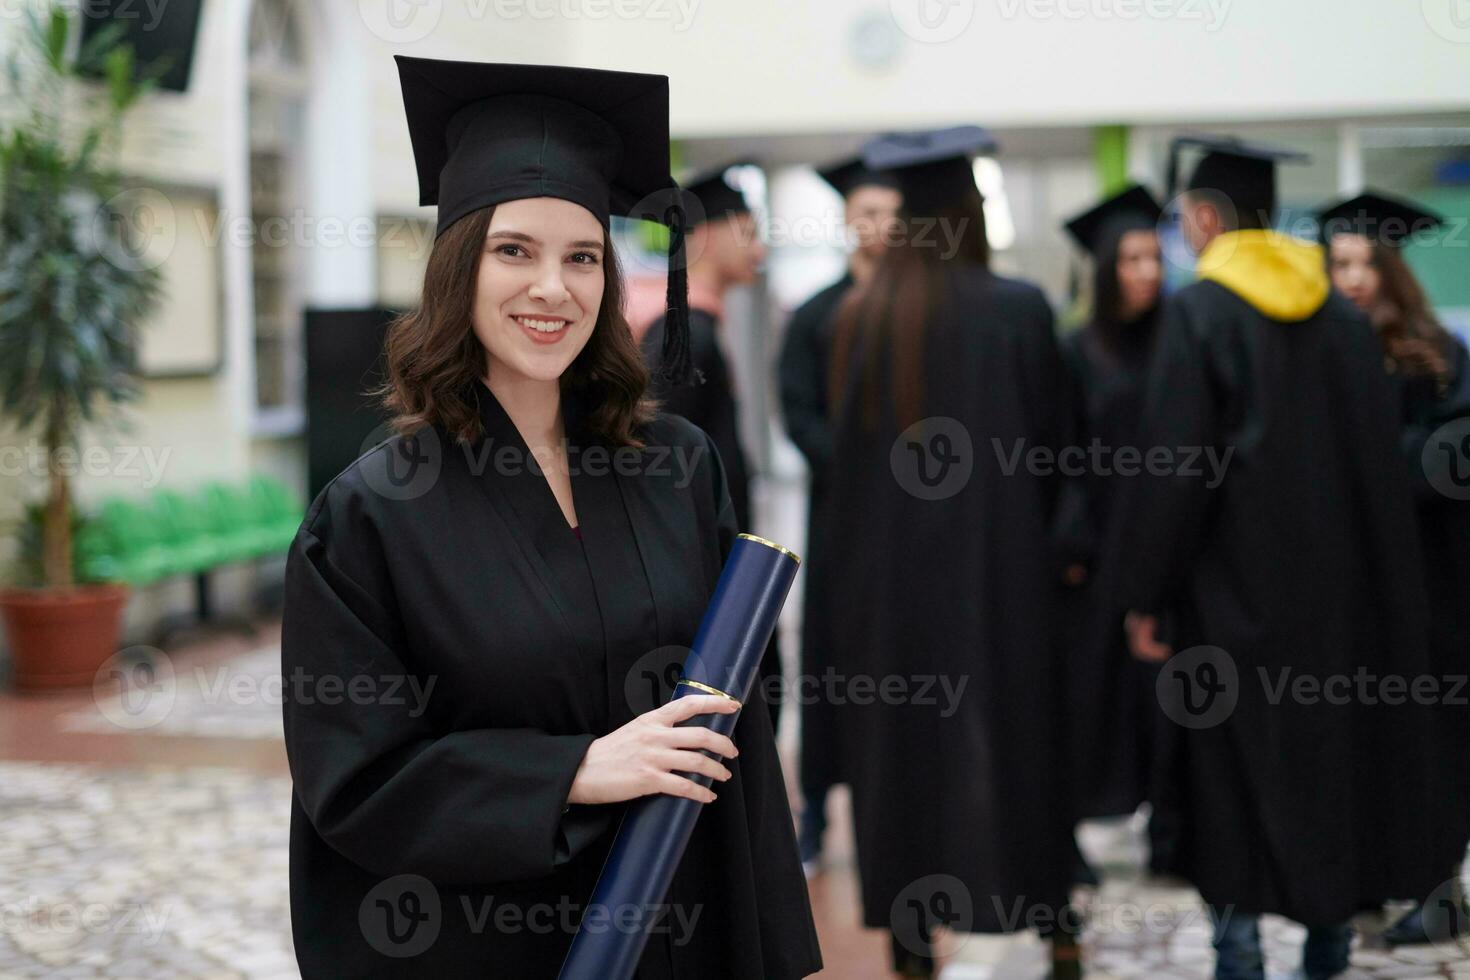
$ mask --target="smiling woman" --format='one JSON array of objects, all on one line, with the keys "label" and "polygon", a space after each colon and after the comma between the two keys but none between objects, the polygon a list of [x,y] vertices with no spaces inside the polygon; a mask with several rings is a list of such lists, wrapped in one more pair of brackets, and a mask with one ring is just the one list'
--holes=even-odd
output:
[{"label": "smiling woman", "polygon": [[[554,977],[583,915],[626,923],[624,911],[587,905],[627,801],[665,793],[706,804],[656,921],[685,923],[677,936],[653,928],[637,971],[640,978],[801,978],[821,965],[769,717],[763,710],[741,712],[730,738],[690,720],[741,708],[723,695],[645,701],[649,678],[669,678],[684,660],[737,531],[723,468],[706,434],[684,420],[659,414],[645,394],[649,379],[621,312],[622,284],[606,232],[610,214],[675,189],[668,175],[667,81],[663,76],[399,58],[424,203],[440,206],[420,307],[391,326],[385,396],[397,433],[336,476],[314,501],[289,553],[282,644],[283,676],[334,677],[347,689],[358,676],[407,678],[432,695],[415,708],[372,698],[330,703],[286,693],[286,745],[294,781],[291,841],[292,930],[303,977]],[[670,275],[671,377],[678,378],[686,321],[682,277]],[[592,451],[637,455],[631,466],[572,466]],[[676,208],[672,217],[675,266],[683,228]],[[670,472],[669,454],[693,461],[690,472]],[[684,774],[710,776],[718,795]]]}]

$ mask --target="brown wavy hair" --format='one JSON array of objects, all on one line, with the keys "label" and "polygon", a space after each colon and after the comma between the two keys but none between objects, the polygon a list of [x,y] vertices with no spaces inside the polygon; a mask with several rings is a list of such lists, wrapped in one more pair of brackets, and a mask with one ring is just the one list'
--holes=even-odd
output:
[{"label": "brown wavy hair", "polygon": [[1453,343],[1449,334],[1436,318],[1424,291],[1397,247],[1374,240],[1371,244],[1372,263],[1381,276],[1378,301],[1369,314],[1388,360],[1396,371],[1410,377],[1431,377],[1442,388],[1451,382]]},{"label": "brown wavy hair", "polygon": [[[473,389],[486,367],[486,350],[472,329],[472,310],[485,241],[494,206],[474,211],[452,224],[434,241],[427,264],[420,307],[397,316],[389,325],[385,346],[387,380],[373,392],[390,416],[389,423],[396,433],[408,434],[427,426],[440,426],[458,441],[473,442],[484,436]],[[624,283],[610,239],[606,244],[603,266],[605,281],[601,307],[588,342],[559,379],[563,393],[576,393],[589,410],[583,423],[591,434],[617,446],[642,447],[637,430],[654,416],[658,404],[648,396],[650,376],[623,313]]]}]

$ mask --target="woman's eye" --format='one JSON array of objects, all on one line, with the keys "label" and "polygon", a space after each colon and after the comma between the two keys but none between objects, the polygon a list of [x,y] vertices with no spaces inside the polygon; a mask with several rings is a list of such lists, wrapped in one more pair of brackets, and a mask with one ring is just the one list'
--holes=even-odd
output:
[{"label": "woman's eye", "polygon": [[571,256],[571,260],[574,264],[591,265],[596,265],[600,259],[596,253],[583,251],[575,253]]},{"label": "woman's eye", "polygon": [[496,248],[497,253],[511,258],[522,257],[525,253],[521,246],[512,244],[504,244]]}]

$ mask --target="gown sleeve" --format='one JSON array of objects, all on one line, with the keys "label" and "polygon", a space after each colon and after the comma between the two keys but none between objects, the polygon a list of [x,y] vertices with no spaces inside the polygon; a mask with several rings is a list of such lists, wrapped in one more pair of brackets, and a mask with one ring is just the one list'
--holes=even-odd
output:
[{"label": "gown sleeve", "polygon": [[1411,475],[1416,497],[1421,500],[1438,501],[1443,497],[1437,488],[1449,481],[1450,467],[1457,464],[1461,454],[1454,451],[1456,447],[1446,447],[1449,451],[1436,447],[1426,457],[1425,449],[1434,433],[1442,426],[1459,419],[1470,418],[1470,352],[1457,337],[1454,342],[1454,359],[1449,386],[1435,402],[1425,418],[1408,419],[1401,435],[1400,445]]},{"label": "gown sleeve", "polygon": [[[1170,602],[1170,585],[1184,581],[1180,573],[1186,558],[1194,554],[1208,510],[1211,492],[1205,481],[1187,472],[1172,472],[1168,475],[1139,475],[1122,482],[1120,527],[1114,540],[1127,548],[1128,560],[1120,563],[1123,607],[1142,613],[1160,614]],[[1165,304],[1157,348],[1148,376],[1137,444],[1146,455],[1150,447],[1215,447],[1218,439],[1217,409],[1210,374],[1210,352],[1193,308],[1177,297]]]},{"label": "gown sleeve", "polygon": [[[594,735],[555,735],[529,728],[482,729],[441,732],[431,723],[432,693],[426,672],[410,669],[404,658],[409,642],[386,580],[386,558],[375,527],[349,506],[333,507],[329,489],[298,532],[288,554],[282,634],[285,739],[295,796],[318,835],[347,859],[375,874],[417,873],[437,881],[505,882],[546,876],[592,842],[607,828],[607,816],[594,807],[566,806],[570,785]],[[396,682],[397,697],[350,697],[355,679],[367,677],[383,692]],[[348,695],[325,696],[327,679]],[[427,698],[406,696],[415,681]]]}]

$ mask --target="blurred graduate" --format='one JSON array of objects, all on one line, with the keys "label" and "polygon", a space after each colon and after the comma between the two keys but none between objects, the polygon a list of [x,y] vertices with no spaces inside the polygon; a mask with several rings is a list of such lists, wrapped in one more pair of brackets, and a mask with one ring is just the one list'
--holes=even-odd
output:
[{"label": "blurred graduate", "polygon": [[[1058,519],[1064,585],[1065,626],[1062,639],[1067,658],[1074,740],[1072,770],[1077,779],[1078,819],[1130,816],[1148,798],[1154,734],[1162,719],[1155,698],[1156,667],[1130,656],[1122,629],[1117,592],[1119,565],[1130,557],[1107,547],[1114,538],[1121,477],[1111,466],[1119,450],[1136,448],[1145,373],[1152,350],[1163,281],[1163,262],[1157,226],[1163,209],[1147,188],[1134,184],[1065,222],[1066,231],[1092,262],[1091,312],[1084,326],[1063,338],[1062,351],[1073,386],[1072,404],[1078,414],[1077,445],[1100,449],[1081,477],[1067,481]],[[1167,864],[1160,843],[1153,848],[1155,871]]]},{"label": "blurred graduate", "polygon": [[[1440,216],[1399,198],[1371,191],[1326,207],[1319,215],[1333,284],[1369,317],[1383,349],[1384,364],[1397,391],[1401,427],[1401,449],[1413,484],[1430,610],[1430,656],[1432,669],[1440,679],[1464,675],[1470,644],[1470,501],[1445,491],[1470,484],[1463,447],[1445,441],[1454,433],[1440,428],[1470,417],[1470,356],[1464,343],[1441,326],[1403,253],[1405,245],[1443,225]],[[1444,855],[1445,881],[1458,876],[1470,836],[1470,710],[1447,703],[1435,710],[1437,734],[1427,753],[1434,762],[1440,796],[1445,802],[1435,823],[1443,838],[1428,844]],[[1413,910],[1383,934],[1389,944],[1429,943],[1470,931],[1462,903],[1434,903]]]},{"label": "blurred graduate", "polygon": [[855,840],[864,922],[893,932],[894,967],[905,976],[930,976],[935,969],[934,928],[1002,933],[1040,927],[1052,937],[1055,977],[1080,977],[1076,946],[1064,925],[1073,853],[1066,772],[1062,666],[1052,639],[1058,586],[1049,535],[1056,495],[1055,472],[1017,458],[1037,449],[1054,451],[1067,440],[1066,379],[1047,302],[1036,286],[992,274],[981,198],[973,176],[973,156],[994,146],[977,126],[881,138],[864,149],[869,168],[897,171],[903,200],[894,239],[869,280],[845,298],[837,313],[833,358],[833,456],[821,527],[828,566],[823,602],[832,603],[831,633],[846,682],[830,693],[839,707],[845,770],[853,791]]},{"label": "blurred graduate", "polygon": [[[810,471],[805,591],[802,615],[801,674],[818,680],[833,662],[831,641],[827,634],[823,611],[817,600],[824,590],[819,578],[826,572],[825,548],[814,519],[825,497],[832,443],[828,387],[834,319],[839,304],[857,282],[867,282],[882,255],[902,198],[894,175],[869,170],[857,156],[820,168],[817,173],[843,198],[844,224],[854,244],[843,275],[797,308],[788,323],[779,362],[779,388],[785,424],[791,438],[806,459]],[[837,766],[840,757],[831,705],[822,697],[806,697],[801,702],[800,783],[803,799],[798,839],[803,863],[810,873],[818,867],[826,824],[825,805],[830,788],[842,780]]]},{"label": "blurred graduate", "polygon": [[[666,77],[646,74],[397,58],[423,202],[438,205],[438,225],[419,308],[394,322],[387,344],[386,403],[398,432],[331,480],[312,504],[288,555],[282,649],[286,746],[294,782],[290,851],[292,929],[302,976],[555,978],[628,800],[662,792],[706,803],[638,970],[639,978],[797,978],[821,964],[773,737],[765,711],[742,711],[732,741],[688,720],[735,707],[716,695],[642,704],[642,674],[673,670],[692,641],[737,528],[724,473],[709,437],[681,419],[651,411],[647,373],[620,310],[622,279],[607,235],[609,220],[650,195],[669,194]],[[316,697],[290,680],[333,677],[350,691],[363,676],[424,693],[418,698]],[[684,298],[672,281],[667,359],[672,384],[686,376]],[[713,792],[684,777],[685,771],[713,776]],[[674,218],[674,261],[683,240]]]},{"label": "blurred graduate", "polygon": [[[1399,452],[1398,414],[1372,327],[1348,299],[1330,289],[1321,247],[1273,232],[1277,163],[1305,159],[1289,151],[1221,138],[1190,138],[1173,146],[1170,187],[1184,152],[1204,150],[1181,197],[1182,230],[1197,255],[1199,280],[1166,299],[1145,397],[1142,448],[1230,459],[1221,474],[1179,463],[1166,475],[1130,480],[1124,497],[1127,627],[1135,655],[1156,661],[1182,655],[1160,688],[1181,727],[1174,776],[1180,804],[1179,870],[1198,887],[1216,922],[1217,978],[1264,978],[1258,916],[1277,913],[1307,926],[1302,968],[1309,980],[1326,980],[1349,967],[1350,917],[1395,895],[1416,894],[1443,875],[1422,846],[1430,814],[1424,712],[1411,704],[1392,706],[1378,697],[1298,697],[1286,681],[1305,675],[1331,686],[1330,678],[1423,674],[1426,664],[1424,597],[1409,483]],[[1174,636],[1161,636],[1158,616],[1174,614]]]}]

